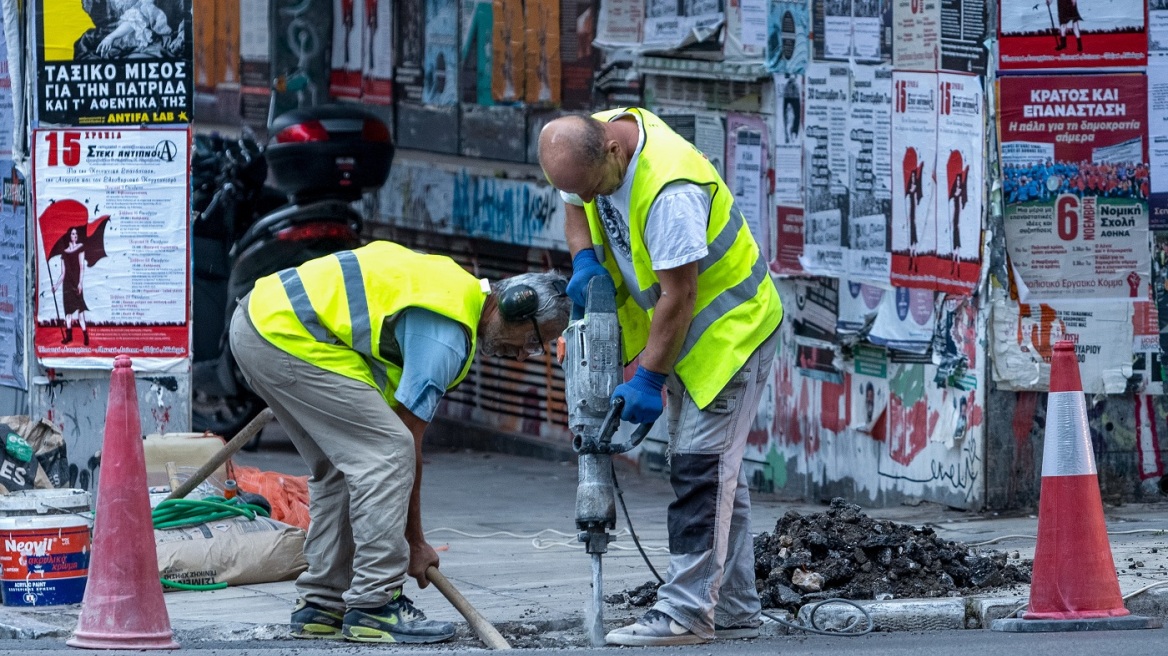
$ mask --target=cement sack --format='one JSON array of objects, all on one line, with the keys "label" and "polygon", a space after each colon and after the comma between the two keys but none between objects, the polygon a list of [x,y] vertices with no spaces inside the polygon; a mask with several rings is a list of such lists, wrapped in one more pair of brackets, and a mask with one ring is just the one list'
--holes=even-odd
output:
[{"label": "cement sack", "polygon": [[263,517],[250,520],[242,516],[226,519],[187,527],[154,531],[160,576],[175,582],[194,584],[226,583],[230,585],[241,585],[290,580],[308,567],[303,552],[305,530]]},{"label": "cement sack", "polygon": [[[3,462],[0,462],[0,485],[6,493],[21,490],[72,487],[76,484],[76,468],[71,472],[63,436],[51,423],[44,419],[33,422],[29,416],[0,416],[0,438],[4,445]],[[28,457],[25,445],[30,448],[35,459]]]}]

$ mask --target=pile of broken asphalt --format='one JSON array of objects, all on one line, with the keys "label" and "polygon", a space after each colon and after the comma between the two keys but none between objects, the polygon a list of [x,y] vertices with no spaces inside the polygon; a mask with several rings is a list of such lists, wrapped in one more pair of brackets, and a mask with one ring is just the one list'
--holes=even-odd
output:
[{"label": "pile of broken asphalt", "polygon": [[[865,510],[841,501],[828,504],[788,500],[773,494],[753,494],[752,521],[756,531],[756,563],[760,593],[772,613],[806,611],[812,601],[830,596],[854,598],[870,612],[879,631],[982,628],[1024,606],[1029,592],[1027,563],[1034,553],[1037,516],[969,513],[926,503]],[[583,626],[591,579],[590,560],[577,541],[573,514],[578,471],[574,462],[557,462],[466,450],[426,451],[422,493],[423,515],[428,540],[439,552],[445,577],[517,648],[589,646]],[[287,620],[297,594],[291,580],[205,592],[179,591],[165,593],[170,620],[180,642],[212,640],[277,640],[287,638]],[[1168,502],[1105,508],[1120,588],[1132,613],[1168,619],[1168,585],[1144,590],[1151,583],[1168,580]],[[635,530],[657,572],[665,572],[668,564],[665,510],[674,493],[660,472],[638,471],[623,462],[618,465],[619,480]],[[622,515],[618,537],[604,557],[604,593],[616,603],[604,604],[605,628],[622,626],[646,610],[628,594],[654,578],[627,533]],[[64,638],[75,627],[78,605],[43,608],[0,607],[0,638]],[[420,591],[410,579],[405,591],[430,618],[455,622],[460,627],[455,649],[482,647],[465,621],[432,585]],[[296,475],[303,466],[294,451],[284,453],[265,436],[265,447],[242,463]],[[787,632],[769,621],[763,627],[764,636]],[[850,612],[843,606],[824,617],[821,625]]]}]

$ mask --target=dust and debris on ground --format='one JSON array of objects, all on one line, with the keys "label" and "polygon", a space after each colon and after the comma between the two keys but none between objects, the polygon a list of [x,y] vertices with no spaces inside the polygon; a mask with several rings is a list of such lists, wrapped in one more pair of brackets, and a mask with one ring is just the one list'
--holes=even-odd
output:
[{"label": "dust and debris on ground", "polygon": [[[1030,582],[1031,561],[1019,559],[1018,553],[972,548],[960,542],[942,540],[931,530],[868,517],[859,506],[837,498],[821,513],[800,514],[791,510],[778,521],[772,533],[758,534],[754,541],[756,581],[763,607],[797,612],[800,606],[829,598],[872,600],[958,596],[1010,589]],[[642,586],[605,597],[609,604],[648,606],[656,601],[657,582],[651,581]]]}]

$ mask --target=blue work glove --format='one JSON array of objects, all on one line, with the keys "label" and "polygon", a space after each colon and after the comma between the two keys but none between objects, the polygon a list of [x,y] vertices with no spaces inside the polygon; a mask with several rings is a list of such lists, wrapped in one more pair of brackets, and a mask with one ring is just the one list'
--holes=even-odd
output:
[{"label": "blue work glove", "polygon": [[612,401],[620,398],[624,400],[624,405],[621,416],[621,420],[641,424],[654,422],[661,414],[663,410],[663,404],[661,391],[668,375],[650,371],[639,365],[636,372],[631,380],[616,387],[612,395]]},{"label": "blue work glove", "polygon": [[568,295],[575,305],[586,307],[587,292],[588,284],[593,277],[600,275],[612,277],[599,262],[594,250],[590,248],[586,248],[579,251],[573,258],[573,273],[566,290]]}]

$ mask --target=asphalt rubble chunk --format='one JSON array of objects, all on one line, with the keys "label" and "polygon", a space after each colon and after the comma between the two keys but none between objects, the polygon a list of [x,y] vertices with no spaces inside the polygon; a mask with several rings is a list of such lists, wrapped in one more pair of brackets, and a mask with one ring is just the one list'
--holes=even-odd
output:
[{"label": "asphalt rubble chunk", "polygon": [[[763,609],[782,609],[794,614],[804,605],[828,599],[875,600],[952,597],[1016,590],[1020,584],[1029,584],[1032,561],[1020,559],[1017,553],[971,547],[961,542],[941,540],[930,527],[918,527],[868,517],[859,506],[836,497],[825,511],[807,514],[790,511],[778,520],[773,532],[756,535],[754,542],[756,581]],[[656,600],[657,582],[653,581],[606,597],[607,603],[631,606],[651,606]]]}]

